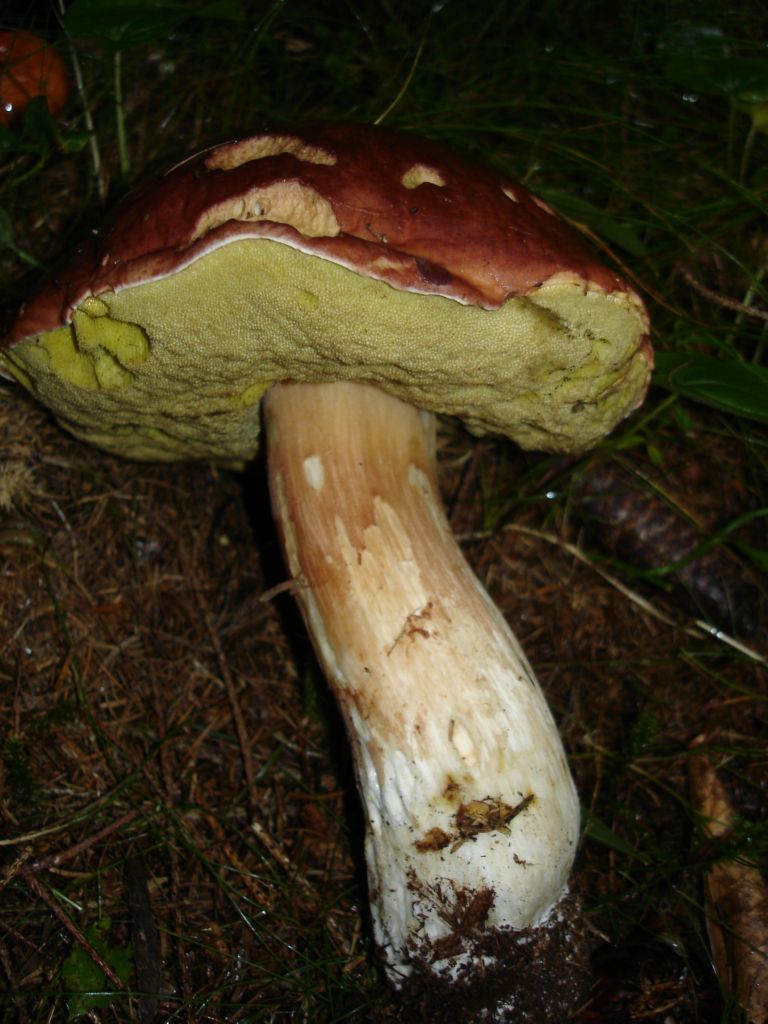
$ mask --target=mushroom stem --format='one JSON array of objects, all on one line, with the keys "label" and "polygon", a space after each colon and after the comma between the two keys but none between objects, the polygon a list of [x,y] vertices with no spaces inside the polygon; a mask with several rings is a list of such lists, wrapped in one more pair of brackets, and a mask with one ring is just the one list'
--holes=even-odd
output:
[{"label": "mushroom stem", "polygon": [[[366,384],[276,384],[265,398],[271,494],[288,565],[315,649],[343,713],[352,746],[367,827],[366,852],[374,932],[389,979],[397,989],[459,992],[459,1000],[487,1011],[491,1001],[495,1020],[526,1020],[530,986],[560,989],[560,1009],[550,1018],[536,1001],[530,1020],[554,1019],[576,995],[577,952],[566,886],[580,831],[578,801],[553,718],[520,645],[463,557],[442,509],[436,479],[434,418]],[[549,958],[559,976],[555,984],[542,979]]]}]

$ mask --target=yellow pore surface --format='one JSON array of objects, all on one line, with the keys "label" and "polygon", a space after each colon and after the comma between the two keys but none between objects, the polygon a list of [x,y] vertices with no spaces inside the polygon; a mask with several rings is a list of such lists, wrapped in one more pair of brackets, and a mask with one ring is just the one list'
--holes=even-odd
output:
[{"label": "yellow pore surface", "polygon": [[0,360],[78,436],[127,457],[143,459],[211,458],[227,462],[243,461],[253,456],[258,442],[260,397],[273,381],[365,380],[417,406],[462,418],[472,431],[505,433],[525,447],[567,452],[590,447],[641,401],[649,372],[646,357],[637,351],[646,325],[638,302],[627,294],[587,291],[573,275],[557,274],[530,296],[512,299],[496,311],[469,306],[445,297],[404,291],[278,241],[260,238],[231,241],[170,276],[83,300],[70,325],[23,341],[0,356]]}]

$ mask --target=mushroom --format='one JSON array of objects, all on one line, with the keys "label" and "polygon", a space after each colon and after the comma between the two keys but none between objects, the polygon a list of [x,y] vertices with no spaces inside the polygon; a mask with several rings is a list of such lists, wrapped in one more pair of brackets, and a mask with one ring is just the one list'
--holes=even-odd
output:
[{"label": "mushroom", "polygon": [[599,263],[549,207],[506,176],[424,139],[380,127],[328,124],[264,133],[214,147],[181,163],[122,203],[101,235],[77,252],[70,266],[21,310],[0,353],[1,365],[50,408],[69,431],[114,453],[141,459],[213,458],[232,465],[251,458],[256,450],[263,395],[272,499],[296,598],[348,729],[367,828],[365,844],[374,935],[391,984],[414,997],[452,998],[487,1020],[560,1020],[578,995],[583,969],[568,878],[580,834],[578,801],[555,723],[519,643],[462,556],[440,505],[435,464],[435,413],[460,417],[474,433],[503,433],[526,447],[567,452],[590,447],[643,400],[652,362],[644,304],[626,282]]},{"label": "mushroom", "polygon": [[1,31],[0,36],[0,124],[7,126],[21,115],[32,98],[41,95],[45,97],[50,113],[55,116],[65,107],[70,91],[70,82],[64,62],[58,52],[44,39],[26,31]]}]

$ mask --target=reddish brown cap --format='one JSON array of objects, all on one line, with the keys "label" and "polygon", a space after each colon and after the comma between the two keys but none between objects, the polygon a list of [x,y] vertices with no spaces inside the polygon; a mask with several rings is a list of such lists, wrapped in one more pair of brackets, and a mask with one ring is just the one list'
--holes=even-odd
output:
[{"label": "reddish brown cap", "polygon": [[[442,295],[489,309],[536,289],[555,274],[568,272],[604,292],[630,291],[626,281],[597,261],[578,235],[543,202],[511,179],[433,141],[395,130],[354,124],[324,124],[266,133],[203,151],[166,172],[160,179],[130,194],[114,211],[99,236],[77,251],[67,269],[25,306],[8,337],[11,342],[64,324],[83,298],[164,276],[234,238],[270,237],[411,291]],[[261,200],[269,189],[310,188],[331,211],[325,228],[335,234],[310,237],[292,225],[291,209],[269,210]]]},{"label": "reddish brown cap", "polygon": [[[474,429],[505,431],[525,445],[560,448],[585,447],[634,407],[644,395],[652,363],[642,302],[622,278],[598,262],[576,233],[543,202],[504,175],[429,140],[395,130],[356,124],[308,125],[283,131],[272,131],[204,150],[130,195],[116,208],[102,232],[75,253],[70,265],[23,307],[5,342],[11,350],[4,360],[12,371],[57,409],[51,389],[40,386],[29,365],[21,369],[13,348],[27,338],[45,344],[46,335],[71,323],[78,308],[90,316],[110,317],[137,325],[146,334],[146,352],[159,352],[186,326],[151,321],[160,297],[152,286],[201,263],[214,266],[215,254],[237,242],[278,243],[282,252],[354,272],[348,284],[308,286],[312,299],[296,343],[300,347],[309,331],[333,333],[333,323],[353,314],[336,308],[342,292],[362,288],[352,280],[389,285],[396,293],[449,301],[447,306],[415,306],[402,298],[399,326],[389,328],[374,323],[370,289],[359,300],[367,312],[359,326],[373,339],[380,331],[382,352],[347,353],[347,338],[321,339],[342,377],[367,380],[434,410],[463,416]],[[296,379],[332,379],[334,369],[309,367],[299,351],[298,372],[282,350],[278,358],[267,346],[263,370],[247,375],[252,396],[280,375]],[[237,325],[258,358],[264,316],[239,312]],[[483,390],[503,395],[496,409],[475,409],[475,398],[454,397],[453,391],[468,382],[478,396]],[[239,287],[256,297],[275,260],[255,274],[238,267]],[[105,348],[89,331],[86,343],[76,328],[71,344],[76,355]],[[276,301],[288,303],[286,336],[294,327],[298,297],[276,298],[271,282],[270,311]],[[151,367],[126,366],[113,336],[105,345],[115,359],[137,379]],[[111,390],[115,405],[116,375],[98,373],[93,390]],[[210,325],[213,332],[237,302],[230,294]],[[597,410],[595,424],[584,430],[586,418],[551,410]],[[80,386],[88,376],[68,363],[62,372]],[[531,412],[530,393],[545,391],[541,415]],[[437,365],[456,378],[433,388]],[[147,311],[136,294],[121,303],[121,293],[147,290]],[[473,309],[490,315],[481,321],[460,309]],[[59,413],[77,431],[72,410]],[[96,315],[92,304],[95,296],[107,303]],[[380,368],[385,360],[395,365],[392,377]],[[430,324],[449,318],[430,337]],[[206,285],[196,275],[192,295]],[[400,350],[419,345],[418,357]],[[510,381],[501,381],[504,366],[509,366]],[[466,336],[466,355],[456,353]]]}]

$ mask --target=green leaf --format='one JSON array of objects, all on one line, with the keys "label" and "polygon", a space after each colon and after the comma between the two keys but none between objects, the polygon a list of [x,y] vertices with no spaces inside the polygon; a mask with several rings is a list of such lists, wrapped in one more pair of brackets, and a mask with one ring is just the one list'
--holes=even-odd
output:
[{"label": "green leaf", "polygon": [[60,133],[59,140],[59,144],[62,150],[67,153],[74,153],[82,151],[87,145],[92,134],[88,131],[66,130]]},{"label": "green leaf", "polygon": [[165,39],[185,21],[192,18],[241,22],[245,17],[242,0],[219,0],[206,4],[195,4],[179,0],[108,0],[74,0],[65,13],[64,20],[67,30],[75,37],[93,39],[102,45],[118,49],[139,46]]},{"label": "green leaf", "polygon": [[682,87],[699,93],[721,95],[749,104],[768,101],[768,58],[699,58],[681,55],[670,59],[665,66],[665,74],[669,80]]},{"label": "green leaf", "polygon": [[763,572],[768,572],[768,549],[757,548],[744,542],[736,540],[734,544],[742,554],[748,558]]},{"label": "green leaf", "polygon": [[666,26],[660,35],[657,47],[658,53],[667,58],[678,56],[684,56],[690,59],[703,57],[716,58],[724,58],[730,56],[730,48],[722,28],[716,25],[679,21]]},{"label": "green leaf", "polygon": [[595,230],[598,235],[615,244],[634,256],[643,256],[646,251],[644,244],[627,223],[615,218],[610,214],[582,198],[550,189],[538,189],[537,193],[562,214]]},{"label": "green leaf", "polygon": [[663,32],[659,41],[658,52],[665,59],[664,72],[669,80],[686,89],[700,93],[721,95],[749,105],[768,101],[768,60],[764,57],[734,57],[722,29],[716,26],[679,22],[670,26]]},{"label": "green leaf", "polygon": [[768,368],[735,360],[704,355],[675,352],[656,352],[656,362],[655,383],[673,392],[731,414],[750,418],[768,424]]},{"label": "green leaf", "polygon": [[604,822],[591,811],[585,810],[582,827],[584,837],[608,847],[628,857],[645,860],[644,856],[618,835]]},{"label": "green leaf", "polygon": [[48,109],[46,101],[43,96],[34,96],[24,110],[20,123],[17,121],[13,129],[0,124],[0,156],[15,155],[24,153],[31,154],[43,159],[48,155],[56,138],[56,124]]},{"label": "green leaf", "polygon": [[[67,1004],[69,1021],[75,1020],[96,1008],[108,1006],[112,1000],[111,985],[107,982],[103,971],[79,945],[75,945],[62,966],[62,978],[70,995]],[[108,945],[104,938],[111,924],[110,918],[104,918],[88,927],[84,932],[85,936],[123,982],[127,982],[132,970],[132,958],[130,948]]]}]

